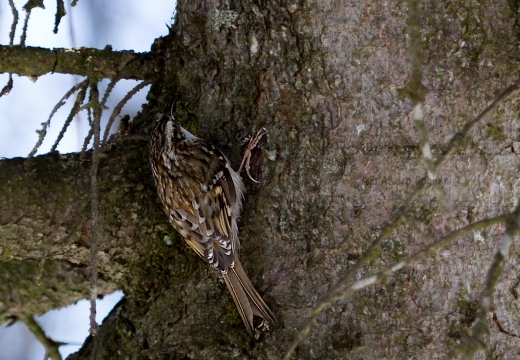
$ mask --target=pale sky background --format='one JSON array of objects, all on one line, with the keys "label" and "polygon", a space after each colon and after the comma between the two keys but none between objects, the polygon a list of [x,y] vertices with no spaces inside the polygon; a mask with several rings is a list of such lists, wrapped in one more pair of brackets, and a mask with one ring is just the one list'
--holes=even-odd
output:
[{"label": "pale sky background", "polygon": [[[33,9],[29,22],[26,45],[52,48],[57,47],[67,48],[84,46],[102,49],[109,44],[116,50],[133,50],[137,52],[149,51],[154,39],[167,34],[175,6],[175,0],[154,0],[150,1],[130,0],[79,0],[77,6],[70,8],[70,0],[65,0],[67,13],[60,23],[58,34],[53,34],[56,1],[45,1],[46,9]],[[72,86],[83,79],[68,75],[54,74],[40,77],[35,83],[23,77],[13,75],[14,87],[9,95],[0,97],[0,157],[27,156],[37,141],[36,130],[41,128],[41,123],[46,121],[53,107]],[[58,341],[71,342],[77,345],[61,347],[61,353],[64,358],[78,349],[88,334],[89,303],[84,300],[65,308],[52,311],[36,319],[50,337]],[[23,324],[17,323],[10,327],[0,326],[0,360],[44,360],[44,348],[36,341]],[[79,151],[87,130],[87,118],[83,114],[80,119],[74,120],[57,150],[63,153]],[[38,154],[49,152],[71,107],[67,104],[54,116],[44,142]],[[9,34],[12,21],[12,14],[7,0],[0,0],[0,43],[6,46],[9,42]],[[117,292],[98,302],[97,320],[99,324],[122,296],[122,292]],[[123,81],[111,94],[108,113],[127,92],[136,85],[136,81]],[[124,107],[122,113],[134,116],[144,103],[148,88],[144,88]],[[19,15],[19,21],[14,44],[19,44],[25,13],[22,7],[28,0],[14,0]],[[0,73],[0,90],[7,82],[8,76]]]}]

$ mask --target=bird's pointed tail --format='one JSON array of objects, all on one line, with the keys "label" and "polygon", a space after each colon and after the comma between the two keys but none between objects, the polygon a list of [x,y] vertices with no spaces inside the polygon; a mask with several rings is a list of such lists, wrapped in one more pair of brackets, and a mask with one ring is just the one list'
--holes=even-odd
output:
[{"label": "bird's pointed tail", "polygon": [[260,316],[263,320],[263,326],[269,328],[273,326],[275,322],[275,318],[273,313],[271,310],[265,303],[252,284],[237,257],[235,257],[234,266],[233,268],[229,268],[227,273],[223,274],[224,279],[249,334],[254,337],[255,330],[253,322],[253,315]]}]

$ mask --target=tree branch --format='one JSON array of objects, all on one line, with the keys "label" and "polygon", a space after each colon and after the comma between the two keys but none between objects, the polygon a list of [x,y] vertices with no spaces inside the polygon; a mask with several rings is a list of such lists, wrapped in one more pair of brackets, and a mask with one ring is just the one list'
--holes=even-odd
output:
[{"label": "tree branch", "polygon": [[[123,79],[150,80],[155,78],[159,73],[159,67],[158,61],[159,57],[150,52],[146,53],[136,53],[132,51],[114,51],[109,47],[102,50],[89,48],[59,49],[49,49],[37,47],[5,46],[0,46],[0,73],[13,73],[26,76],[39,76],[51,73],[58,73],[80,75],[92,75],[92,69],[98,78],[104,78],[113,79],[117,77]],[[94,66],[89,66],[90,62]]]},{"label": "tree branch", "polygon": [[[5,159],[0,161],[0,272],[13,281],[12,285],[5,284],[0,292],[0,320],[23,313],[40,314],[88,296],[91,260],[90,253],[93,225],[90,219],[90,152],[83,162],[79,154],[61,155],[53,154],[26,159]],[[131,280],[127,277],[130,272],[136,281],[139,277],[139,263],[148,259],[140,255],[152,251],[146,249],[154,244],[161,246],[162,242],[149,241],[157,227],[156,223],[160,210],[156,209],[153,201],[155,192],[148,166],[147,154],[143,149],[146,143],[126,141],[101,154],[98,173],[98,192],[103,201],[99,203],[99,215],[103,220],[103,227],[97,230],[104,241],[98,245],[98,294],[107,294],[109,288],[125,288]],[[19,276],[29,279],[41,279],[42,284],[35,280],[29,283],[19,280]],[[25,274],[22,268],[30,266],[31,275]],[[33,295],[28,299],[23,296],[12,296],[17,293]],[[31,292],[22,287],[33,286]],[[48,299],[34,302],[34,298]],[[41,297],[33,294],[41,292]]]}]

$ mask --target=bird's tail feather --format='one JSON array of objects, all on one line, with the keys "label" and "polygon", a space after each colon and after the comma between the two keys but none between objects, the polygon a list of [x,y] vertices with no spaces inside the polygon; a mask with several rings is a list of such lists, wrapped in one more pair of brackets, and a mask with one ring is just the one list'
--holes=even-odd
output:
[{"label": "bird's tail feather", "polygon": [[224,279],[249,334],[253,337],[255,331],[253,321],[253,315],[261,317],[264,321],[263,325],[268,328],[272,327],[276,321],[273,313],[265,303],[252,284],[244,270],[239,260],[235,257],[234,267],[229,269],[227,273],[223,274]]}]

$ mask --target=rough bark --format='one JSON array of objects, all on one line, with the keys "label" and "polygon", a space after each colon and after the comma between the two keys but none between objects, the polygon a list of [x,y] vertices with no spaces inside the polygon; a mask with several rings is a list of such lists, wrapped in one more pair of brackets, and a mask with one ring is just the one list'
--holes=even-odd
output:
[{"label": "rough bark", "polygon": [[[168,246],[162,240],[178,239],[157,210],[143,144],[129,149],[120,144],[106,156],[102,177],[103,239],[100,249],[101,277],[123,288],[126,297],[103,323],[99,336],[88,339],[81,351],[70,358],[227,359],[231,357],[263,359],[280,358],[317,301],[325,296],[379,234],[418,179],[424,176],[425,166],[411,114],[412,104],[403,94],[409,93],[411,76],[407,2],[302,1],[291,3],[238,1],[218,2],[179,1],[176,22],[170,37],[161,41],[168,64],[163,81],[153,85],[148,112],[166,110],[174,96],[180,105],[177,114],[202,137],[212,141],[238,165],[241,142],[256,129],[266,127],[269,136],[252,165],[260,184],[248,181],[244,213],[240,222],[241,258],[254,283],[279,317],[278,327],[255,342],[248,338],[226,289],[219,278],[177,240]],[[444,358],[470,332],[485,277],[503,227],[495,226],[459,240],[390,277],[386,283],[362,289],[321,314],[295,356],[304,359]],[[490,3],[429,1],[420,4],[422,79],[428,90],[424,105],[426,125],[434,156],[440,155],[449,139],[517,76],[517,9],[513,2],[495,1]],[[414,253],[448,233],[476,221],[511,211],[518,200],[520,139],[517,101],[505,102],[492,118],[480,124],[406,213],[408,223],[400,226],[356,275],[358,279],[377,272]],[[15,163],[11,182],[0,181],[0,186],[36,189],[29,197],[13,190],[13,199],[0,207],[3,240],[12,245],[2,253],[3,261],[17,262],[35,250],[34,259],[68,260],[78,269],[88,264],[81,254],[81,227],[73,226],[82,207],[66,210],[86,196],[72,192],[76,182],[87,184],[86,164],[68,156],[40,173],[45,180],[52,169],[66,169],[49,184],[64,191],[58,202],[40,185],[34,166]],[[478,353],[477,358],[515,358],[518,354],[518,258],[513,250],[495,292],[486,350]],[[36,236],[24,242],[20,225],[29,228],[31,234],[47,234],[43,253]],[[136,132],[145,133],[152,117],[146,111]],[[73,240],[59,241],[74,233]],[[49,156],[32,161],[51,161]]]}]

